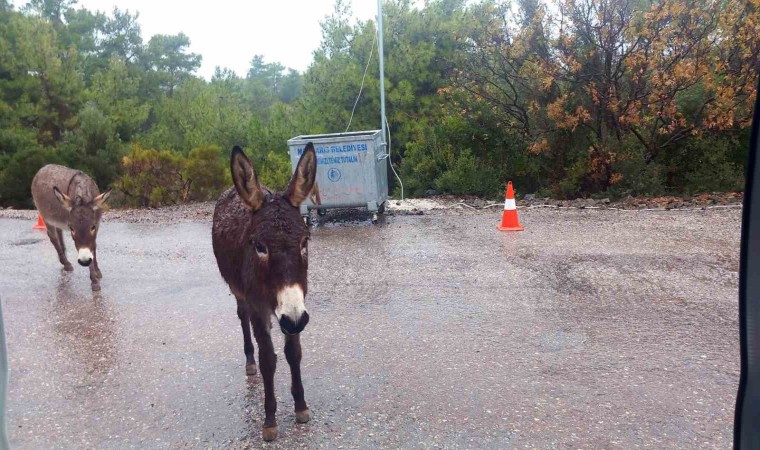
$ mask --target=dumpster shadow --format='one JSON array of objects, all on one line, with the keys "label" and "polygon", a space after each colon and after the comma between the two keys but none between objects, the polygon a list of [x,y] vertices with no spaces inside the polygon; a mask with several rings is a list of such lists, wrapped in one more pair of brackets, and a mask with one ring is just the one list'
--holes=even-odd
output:
[{"label": "dumpster shadow", "polygon": [[[373,213],[364,208],[338,208],[327,210],[324,215],[313,214],[312,219],[317,226],[329,228],[334,227],[345,227],[376,226],[372,224]],[[378,224],[384,224],[387,220],[383,213],[378,216]]]}]

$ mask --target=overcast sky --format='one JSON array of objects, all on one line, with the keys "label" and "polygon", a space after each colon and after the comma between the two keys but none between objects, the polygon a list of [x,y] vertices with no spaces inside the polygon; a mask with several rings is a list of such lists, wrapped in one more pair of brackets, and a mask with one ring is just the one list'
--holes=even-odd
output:
[{"label": "overcast sky", "polygon": [[[319,47],[321,39],[320,21],[334,10],[334,0],[213,0],[209,1],[147,0],[78,0],[77,5],[93,11],[97,9],[110,15],[114,5],[122,10],[137,11],[144,41],[148,41],[153,34],[176,34],[183,31],[191,40],[191,51],[202,55],[203,59],[199,74],[209,80],[216,66],[227,67],[244,76],[252,58],[255,54],[263,54],[266,62],[279,62],[286,66],[303,72],[312,60],[312,52]],[[377,12],[377,0],[347,0],[356,18],[363,20],[374,19]],[[26,4],[27,0],[14,0],[16,7]]]}]

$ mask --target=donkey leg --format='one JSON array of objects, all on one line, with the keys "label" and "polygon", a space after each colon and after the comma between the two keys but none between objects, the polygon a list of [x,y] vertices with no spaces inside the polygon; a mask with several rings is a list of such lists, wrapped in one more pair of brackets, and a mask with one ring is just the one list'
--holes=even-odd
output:
[{"label": "donkey leg", "polygon": [[100,270],[98,265],[97,254],[96,248],[93,248],[93,260],[92,265],[94,268],[95,274],[98,279],[102,279],[102,274]]},{"label": "donkey leg", "polygon": [[259,359],[260,369],[264,384],[265,396],[265,419],[262,432],[262,436],[265,441],[273,441],[277,436],[277,432],[276,411],[277,407],[274,389],[274,376],[276,368],[276,357],[270,335],[271,325],[269,317],[264,320],[254,315],[252,318],[254,336],[259,347]]},{"label": "donkey leg", "polygon": [[73,271],[73,267],[66,257],[63,237],[62,230],[51,225],[46,222],[47,233],[50,240],[56,250],[57,251],[60,263],[64,266],[64,271]]},{"label": "donkey leg", "polygon": [[89,269],[91,284],[91,289],[94,291],[99,291],[101,290],[99,277],[97,275],[97,270],[94,265],[95,264],[90,264]]},{"label": "donkey leg", "polygon": [[237,314],[241,322],[241,326],[244,340],[244,351],[246,359],[246,365],[245,367],[246,375],[251,376],[256,374],[256,366],[254,356],[254,348],[251,335],[251,319],[249,311],[244,299],[237,298]]},{"label": "donkey leg", "polygon": [[302,355],[300,340],[300,334],[285,335],[285,355],[290,367],[291,375],[291,392],[293,396],[295,405],[296,421],[299,423],[307,423],[310,419],[311,415],[304,398],[304,389],[302,384],[300,366]]}]

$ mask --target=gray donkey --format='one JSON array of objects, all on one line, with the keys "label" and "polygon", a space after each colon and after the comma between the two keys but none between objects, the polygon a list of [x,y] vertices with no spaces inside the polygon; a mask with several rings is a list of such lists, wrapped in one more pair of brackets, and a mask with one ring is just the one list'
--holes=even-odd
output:
[{"label": "gray donkey", "polygon": [[101,194],[94,180],[82,172],[59,165],[50,164],[41,168],[34,177],[31,188],[34,203],[47,228],[47,233],[66,271],[73,271],[73,267],[66,257],[62,229],[69,228],[78,254],[77,260],[81,266],[89,267],[92,290],[100,290],[101,271],[98,266],[96,248],[96,239],[104,202],[110,194],[110,190]]}]

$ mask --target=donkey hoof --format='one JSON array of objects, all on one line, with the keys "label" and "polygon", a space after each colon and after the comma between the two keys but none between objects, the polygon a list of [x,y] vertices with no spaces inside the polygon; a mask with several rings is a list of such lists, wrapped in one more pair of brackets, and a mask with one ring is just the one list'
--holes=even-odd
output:
[{"label": "donkey hoof", "polygon": [[298,411],[295,413],[296,417],[296,422],[300,424],[303,424],[309,422],[311,418],[310,409],[306,409],[302,411]]},{"label": "donkey hoof", "polygon": [[63,267],[65,271],[70,272],[72,272],[74,270],[73,266],[69,263],[65,263]]},{"label": "donkey hoof", "polygon": [[264,441],[272,441],[276,439],[278,434],[278,430],[277,426],[273,426],[275,427],[264,427],[262,431],[262,437]]},{"label": "donkey hoof", "polygon": [[99,283],[93,283],[91,286],[92,291],[96,292],[101,290],[101,287]]},{"label": "donkey hoof", "polygon": [[245,367],[245,371],[247,376],[251,376],[256,375],[257,371],[256,366],[256,364],[247,364]]}]

